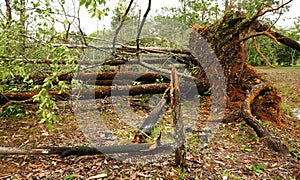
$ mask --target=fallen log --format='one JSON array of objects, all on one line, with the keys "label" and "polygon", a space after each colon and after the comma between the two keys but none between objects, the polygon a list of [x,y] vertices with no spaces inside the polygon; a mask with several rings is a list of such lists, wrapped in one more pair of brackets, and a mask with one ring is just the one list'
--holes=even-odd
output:
[{"label": "fallen log", "polygon": [[[83,100],[86,99],[95,99],[108,97],[112,95],[115,96],[126,96],[130,95],[131,96],[143,94],[161,94],[165,92],[168,87],[169,89],[169,83],[160,83],[156,84],[150,84],[136,85],[130,86],[132,85],[108,86],[98,86],[93,88],[87,89],[81,89],[65,90],[61,92],[54,90],[49,90],[48,92],[54,100],[64,100],[62,101],[68,100],[72,97],[75,99]],[[22,101],[31,99],[40,92],[38,91],[25,91],[21,92],[4,92],[0,98],[0,104],[4,104],[8,101]],[[208,91],[210,87],[209,83],[207,81],[197,80],[195,83],[199,94],[202,94]],[[194,84],[188,82],[180,84],[186,90],[184,95],[189,96],[189,88],[193,88]],[[110,93],[113,92],[113,94]]]},{"label": "fallen log", "polygon": [[265,82],[254,86],[250,93],[247,96],[244,102],[243,101],[242,111],[242,115],[247,124],[255,131],[259,138],[262,138],[265,143],[272,149],[275,151],[280,153],[285,156],[289,154],[289,151],[287,147],[280,140],[280,139],[273,137],[270,133],[264,126],[260,124],[258,120],[252,115],[251,110],[251,104],[256,97],[262,92],[267,89],[271,87],[270,83]]},{"label": "fallen log", "polygon": [[135,154],[151,154],[158,153],[164,151],[171,151],[173,147],[169,144],[165,144],[163,145],[158,141],[150,143],[135,144],[106,146],[89,147],[87,146],[69,147],[54,147],[36,148],[28,149],[12,147],[0,147],[0,155],[49,155],[54,154],[59,155],[64,157],[73,155],[80,156],[86,155],[107,154],[120,154],[124,153]]},{"label": "fallen log", "polygon": [[134,72],[102,72],[98,73],[79,73],[76,78],[77,79],[82,81],[95,80],[112,80],[116,78],[124,80],[128,80],[145,81],[150,81],[150,82],[157,79],[161,77],[164,79],[169,80],[169,78],[163,75],[156,73],[152,73]]},{"label": "fallen log", "polygon": [[[124,61],[125,60],[122,61],[117,59],[113,59],[108,61],[104,60],[75,60],[71,63],[85,65],[100,65],[98,66],[104,65],[117,66],[125,64],[127,65],[138,64],[140,63],[137,60],[131,59]],[[176,56],[178,57],[167,56],[159,58],[160,57],[154,58],[147,58],[142,60],[150,64],[161,64],[166,62],[167,61],[172,62],[170,63],[174,63],[178,62],[176,60],[177,58],[179,63],[184,61],[179,59],[182,59],[191,58],[191,56],[183,55]],[[26,59],[6,58],[0,58],[0,61],[10,62],[15,61],[27,63],[32,64],[51,64],[54,62],[53,61],[46,59]],[[57,64],[66,64],[68,63],[64,60],[58,60]]]},{"label": "fallen log", "polygon": [[[114,92],[113,96],[129,95],[134,96],[132,95],[149,94],[156,94],[163,93],[167,89],[169,84],[167,83],[161,83],[159,84],[150,84],[131,86],[101,86],[90,89],[86,89],[82,90],[81,89],[69,90],[62,91],[61,94],[59,91],[53,90],[48,91],[52,98],[56,100],[69,100],[72,96],[72,94],[78,96],[76,97],[72,97],[76,99],[78,99],[77,98],[81,100],[86,99],[104,98],[110,96],[112,91]],[[7,99],[13,101],[21,101],[26,100],[31,98],[39,93],[39,91],[28,91],[26,92],[6,92],[1,94],[5,97],[7,97],[5,99],[0,97],[0,103],[3,101],[7,102]]]},{"label": "fallen log", "polygon": [[[117,79],[127,80],[140,81],[155,82],[156,79],[161,78],[169,82],[169,78],[168,77],[161,74],[155,73],[134,72],[96,72],[92,73],[78,73],[75,77],[75,74],[71,73],[55,75],[60,81],[66,81],[71,82],[71,80],[75,78],[76,79],[85,82],[90,82],[95,83],[95,81],[112,80],[117,77],[119,78]],[[30,79],[37,83],[43,83],[44,79],[54,75],[30,75],[29,78]],[[15,82],[23,83],[23,78],[20,76],[15,75],[14,83]]]}]

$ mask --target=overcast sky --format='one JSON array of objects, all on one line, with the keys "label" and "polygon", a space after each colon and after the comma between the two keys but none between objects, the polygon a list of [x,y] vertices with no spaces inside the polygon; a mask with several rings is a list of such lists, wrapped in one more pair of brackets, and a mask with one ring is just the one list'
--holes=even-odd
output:
[{"label": "overcast sky", "polygon": [[[103,29],[103,27],[108,28],[109,28],[110,24],[110,17],[105,17],[101,20],[97,20],[96,18],[90,18],[90,16],[87,12],[87,10],[83,7],[81,7],[81,16],[80,14],[82,29],[83,29],[85,33],[89,34],[98,30]],[[299,10],[300,4],[300,0],[294,0],[291,4],[290,12],[286,13],[280,20],[276,25],[278,26],[285,27],[283,28],[289,27],[293,25],[293,21],[292,19],[288,20],[288,19],[284,21],[284,19],[289,18],[300,16],[300,12]],[[171,7],[178,6],[179,4],[177,0],[153,0],[152,2],[152,6],[151,11],[154,12],[154,11],[166,6]],[[142,11],[146,9],[148,1],[144,0],[140,0],[138,4],[142,7]],[[111,9],[113,9],[116,4],[117,1],[118,3],[118,0],[108,0],[108,4]]]},{"label": "overcast sky", "polygon": [[[81,14],[80,16],[82,20],[81,21],[82,29],[88,34],[89,34],[97,30],[98,29],[103,29],[103,27],[108,28],[110,27],[110,23],[111,19],[108,15],[108,17],[104,17],[102,20],[98,20],[95,18],[90,18],[90,16],[87,11],[83,6],[81,9]],[[176,0],[154,0],[152,1],[151,12],[153,12],[162,8],[160,7],[174,7],[179,5],[179,2]],[[146,9],[148,1],[144,0],[139,0],[138,3],[138,5],[140,5],[143,11]],[[113,10],[118,0],[108,0],[108,4],[111,10]]]}]

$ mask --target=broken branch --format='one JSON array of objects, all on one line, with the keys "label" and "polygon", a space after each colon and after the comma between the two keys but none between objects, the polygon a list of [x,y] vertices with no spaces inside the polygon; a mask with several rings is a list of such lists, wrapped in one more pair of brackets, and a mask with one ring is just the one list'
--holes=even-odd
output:
[{"label": "broken branch", "polygon": [[255,49],[257,52],[263,59],[270,67],[274,68],[276,67],[272,65],[269,61],[259,49],[258,45],[257,44],[255,36],[253,39],[253,42]]}]

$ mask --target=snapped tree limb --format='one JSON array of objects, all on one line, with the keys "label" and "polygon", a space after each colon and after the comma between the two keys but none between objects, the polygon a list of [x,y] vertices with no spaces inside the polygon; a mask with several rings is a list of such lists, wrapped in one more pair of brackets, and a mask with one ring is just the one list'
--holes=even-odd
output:
[{"label": "snapped tree limb", "polygon": [[252,23],[252,27],[258,32],[262,32],[266,31],[268,32],[278,40],[278,42],[282,43],[286,45],[295,50],[300,51],[300,44],[296,41],[275,31],[271,29],[266,25],[257,20],[254,20]]}]

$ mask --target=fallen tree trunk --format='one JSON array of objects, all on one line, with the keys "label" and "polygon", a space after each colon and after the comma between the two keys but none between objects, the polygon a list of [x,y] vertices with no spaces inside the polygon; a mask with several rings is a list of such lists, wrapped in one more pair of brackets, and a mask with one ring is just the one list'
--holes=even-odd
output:
[{"label": "fallen tree trunk", "polygon": [[269,147],[273,149],[273,150],[282,154],[286,156],[287,155],[289,154],[289,151],[287,147],[280,140],[280,139],[273,137],[265,127],[259,123],[257,119],[252,115],[251,110],[251,104],[258,95],[263,91],[271,87],[271,83],[262,83],[253,87],[253,88],[249,94],[247,95],[246,99],[243,103],[242,109],[242,113],[243,117],[248,125],[253,128],[253,129],[260,138],[263,138],[263,141],[265,141]]},{"label": "fallen tree trunk", "polygon": [[[167,89],[169,84],[167,83],[162,83],[160,84],[150,84],[131,86],[105,86],[97,87],[90,89],[83,89],[85,90],[78,89],[72,90],[74,91],[69,90],[63,91],[60,94],[58,91],[52,90],[48,91],[52,98],[56,100],[69,100],[72,96],[72,94],[78,96],[73,98],[77,98],[81,100],[86,99],[104,98],[109,96],[111,95],[111,91],[115,91],[113,95],[118,96],[125,95],[129,95],[152,94],[157,94],[162,93]],[[9,100],[16,101],[20,101],[30,99],[39,93],[39,91],[29,91],[27,92],[10,92],[2,93],[2,95],[6,97]],[[0,99],[0,103],[5,100]]]},{"label": "fallen tree trunk", "polygon": [[[169,83],[160,83],[156,84],[148,84],[138,85],[130,86],[132,85],[110,86],[100,86],[89,89],[82,89],[66,90],[61,92],[54,90],[49,90],[48,92],[54,100],[69,100],[73,95],[73,98],[81,100],[88,99],[95,99],[108,97],[112,95],[115,96],[126,96],[130,95],[131,96],[143,94],[161,94],[165,92],[168,87],[169,89]],[[31,99],[40,92],[38,91],[28,91],[24,92],[4,92],[0,98],[0,104],[3,104],[7,102],[7,100],[14,101],[22,101]],[[210,86],[208,82],[199,80],[195,82],[200,95],[208,91]],[[181,86],[185,87],[185,91],[187,96],[189,92],[188,88],[193,86],[193,84],[187,83],[182,83]],[[113,92],[113,94],[110,93]]]},{"label": "fallen tree trunk", "polygon": [[[151,82],[155,82],[155,80],[161,78],[169,82],[169,78],[168,77],[161,74],[155,73],[132,72],[96,72],[94,73],[80,73],[75,76],[73,73],[61,74],[55,76],[61,81],[64,81],[71,82],[71,80],[75,78],[76,79],[81,81],[86,82],[92,83],[96,81],[111,80],[112,80],[117,77],[119,78],[117,79],[127,80],[144,81]],[[44,79],[53,75],[30,75],[29,78],[38,83],[43,83]],[[23,78],[20,76],[15,76],[14,82],[15,81],[22,83],[23,83]]]},{"label": "fallen tree trunk", "polygon": [[[247,54],[246,45],[244,42],[245,38],[249,36],[249,31],[252,27],[253,23],[252,20],[248,19],[246,14],[238,11],[227,11],[221,20],[207,27],[194,27],[195,30],[208,42],[218,58],[218,63],[221,64],[224,75],[226,79],[227,87],[226,91],[227,95],[227,121],[229,120],[234,121],[241,116],[242,103],[246,98],[247,92],[250,92],[253,86],[267,80],[262,78],[256,70],[247,63]],[[273,109],[278,109],[280,101],[279,95],[276,89],[272,89],[268,100],[272,101],[276,99],[271,105]],[[192,33],[190,40],[190,46],[194,47],[200,52],[202,52],[197,43],[202,40]],[[272,114],[268,117],[270,121],[277,120],[274,122],[279,122],[277,118],[280,110],[276,113]],[[267,112],[270,107],[259,106],[258,109]],[[203,61],[205,64],[205,60],[203,57],[199,62]],[[264,101],[267,100],[263,98],[258,101]]]},{"label": "fallen tree trunk", "polygon": [[118,154],[127,153],[132,154],[136,153],[141,154],[150,154],[157,153],[163,151],[170,151],[172,150],[172,146],[168,144],[161,145],[161,144],[157,142],[152,143],[134,144],[110,146],[106,146],[90,147],[86,146],[72,147],[59,147],[39,148],[25,149],[13,147],[0,147],[0,155],[47,155],[56,154],[64,157],[73,155],[80,156],[86,155],[107,154]]},{"label": "fallen tree trunk", "polygon": [[[77,79],[84,81],[93,80],[112,80],[116,78],[117,77],[118,79],[127,80],[146,81],[152,81],[157,79],[161,77],[164,79],[169,80],[169,78],[163,75],[156,73],[151,73],[133,72],[103,72],[99,73],[79,73],[76,78]],[[63,77],[62,80],[64,80]]]},{"label": "fallen tree trunk", "polygon": [[[104,65],[117,66],[125,64],[127,65],[138,64],[140,63],[136,60],[128,60],[124,61],[124,60],[113,59],[108,61],[104,60],[76,60],[73,62],[71,62],[75,64],[88,65],[100,65],[98,66]],[[51,64],[54,62],[53,61],[46,59],[25,59],[5,58],[0,58],[0,61],[10,62],[15,61],[27,63],[36,64]],[[150,64],[161,64],[167,61],[171,61],[168,59],[172,58],[171,62],[174,63],[176,63],[175,59],[182,58],[190,58],[190,57],[186,55],[186,56],[183,55],[178,57],[167,56],[159,58],[160,57],[154,58],[152,58],[142,59],[146,62]],[[68,63],[64,60],[60,60],[56,63],[61,64],[66,64]]]}]

